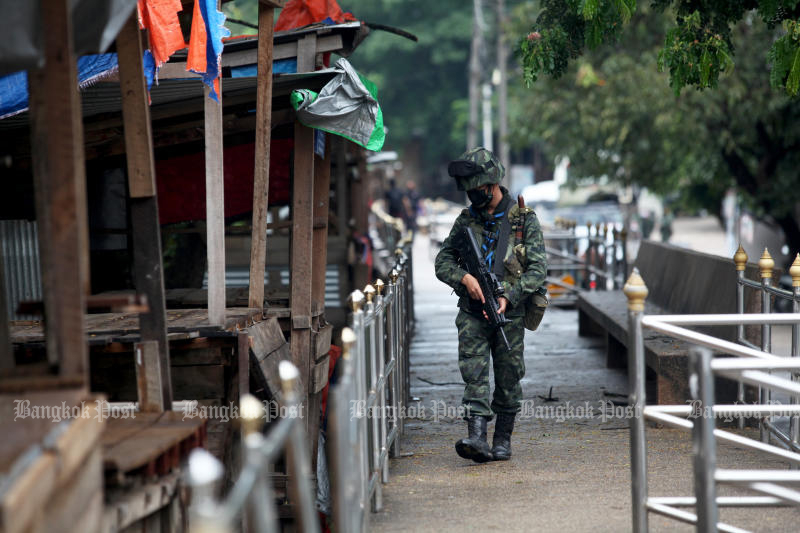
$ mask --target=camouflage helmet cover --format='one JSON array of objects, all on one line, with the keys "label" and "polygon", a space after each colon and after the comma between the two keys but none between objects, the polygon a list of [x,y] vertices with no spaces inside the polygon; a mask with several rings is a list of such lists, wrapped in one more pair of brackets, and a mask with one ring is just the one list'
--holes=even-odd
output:
[{"label": "camouflage helmet cover", "polygon": [[[500,183],[505,173],[505,168],[491,151],[482,147],[478,147],[467,151],[460,156],[459,159],[451,163],[449,170],[450,175],[456,179],[458,190],[471,190],[486,184],[491,184]],[[460,161],[464,161],[471,162],[478,166],[477,172],[471,175],[459,175],[451,170],[454,164]]]}]

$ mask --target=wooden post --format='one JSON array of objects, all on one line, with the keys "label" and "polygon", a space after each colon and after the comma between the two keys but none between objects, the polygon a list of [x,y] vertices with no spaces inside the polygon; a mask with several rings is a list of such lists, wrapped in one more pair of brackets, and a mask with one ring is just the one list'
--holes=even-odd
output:
[{"label": "wooden post", "polygon": [[258,57],[257,106],[254,179],[253,213],[252,218],[250,268],[248,305],[252,308],[263,308],[264,300],[264,279],[266,256],[266,232],[268,201],[272,103],[273,28],[274,8],[259,2]]},{"label": "wooden post", "polygon": [[[306,391],[311,391],[313,384],[311,380],[314,361],[312,355],[311,336],[312,293],[311,286],[313,243],[313,201],[314,167],[313,130],[295,121],[294,173],[293,178],[291,218],[292,216],[290,279],[291,331],[291,354],[293,362],[300,372]],[[309,419],[315,417],[315,413],[308,413],[306,420],[308,425]],[[302,403],[308,407],[308,401],[305,397]],[[310,435],[312,443],[317,435]]]},{"label": "wooden post", "polygon": [[[136,343],[134,352],[137,384],[139,411],[144,412],[163,412],[165,408],[162,391],[164,387],[160,359],[158,341],[145,341],[140,343]],[[166,407],[171,410],[171,405]]]},{"label": "wooden post", "polygon": [[[351,142],[348,148],[357,162],[357,177],[350,182],[351,190],[351,211],[354,222],[354,231],[363,236],[368,234],[368,200],[369,196],[368,187],[368,177],[366,167],[366,161],[361,148]],[[352,290],[363,289],[370,280],[371,275],[366,264],[357,264],[354,268],[354,285]]]},{"label": "wooden post", "polygon": [[41,5],[42,32],[46,62],[44,68],[29,71],[29,99],[32,155],[43,291],[46,316],[46,343],[48,362],[59,367],[60,376],[79,379],[88,385],[88,353],[85,338],[85,303],[89,280],[88,232],[85,167],[83,148],[83,134],[80,99],[76,82],[77,68],[73,48],[71,14],[67,0],[42,0]]},{"label": "wooden post", "polygon": [[[327,136],[325,146],[325,157],[315,160],[313,192],[313,244],[316,252],[312,259],[312,302],[314,309],[323,309],[325,298],[325,285],[327,265],[327,254],[328,220],[330,196],[331,150],[331,136]],[[319,135],[327,135],[320,131]]]},{"label": "wooden post", "polygon": [[297,47],[297,72],[313,72],[316,67],[317,34],[311,33],[298,40]]},{"label": "wooden post", "polygon": [[160,404],[168,409],[172,406],[171,374],[166,319],[166,310],[160,228],[157,203],[150,113],[142,65],[142,40],[135,12],[121,30],[117,38],[117,45],[128,178],[132,234],[134,282],[137,292],[147,297],[149,312],[139,314],[140,335],[143,341],[156,341],[158,345],[158,354],[161,389]]},{"label": "wooden post", "polygon": [[238,332],[237,341],[237,356],[238,370],[237,374],[238,382],[238,398],[235,398],[235,401],[239,401],[244,394],[249,394],[249,383],[250,347],[251,339],[247,331]]},{"label": "wooden post", "polygon": [[339,236],[348,236],[348,223],[351,216],[349,208],[349,191],[347,179],[347,157],[345,143],[344,139],[338,136],[331,136],[329,140],[331,141],[336,170],[335,178],[336,186],[336,203],[337,207],[336,212],[338,232]]},{"label": "wooden post", "polygon": [[[209,323],[224,327],[226,302],[225,295],[225,261],[223,153],[222,94],[218,95],[219,103],[209,98],[210,90],[206,85],[204,89],[205,125],[206,202],[207,226],[208,282],[208,301]],[[222,91],[222,84],[220,79],[220,94]]]}]

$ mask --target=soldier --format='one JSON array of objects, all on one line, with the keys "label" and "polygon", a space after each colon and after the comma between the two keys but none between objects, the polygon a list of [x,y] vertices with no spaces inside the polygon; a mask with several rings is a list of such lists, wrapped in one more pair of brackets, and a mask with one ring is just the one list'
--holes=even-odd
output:
[{"label": "soldier", "polygon": [[[506,170],[491,151],[480,147],[468,151],[449,165],[448,171],[456,180],[458,190],[465,190],[472,204],[459,215],[435,260],[436,277],[452,287],[459,297],[459,312],[456,319],[459,341],[459,369],[466,386],[462,401],[468,428],[468,437],[457,442],[455,446],[458,455],[480,463],[492,460],[508,460],[511,456],[510,441],[516,414],[520,409],[522,394],[520,382],[525,372],[523,354],[525,303],[542,286],[546,275],[546,259],[544,241],[539,223],[532,209],[517,206],[506,188],[499,186]],[[502,341],[483,315],[482,304],[484,297],[477,279],[465,271],[460,259],[460,234],[466,225],[472,226],[488,268],[501,276],[504,295],[498,298],[499,309],[511,321],[504,328],[511,349],[507,350]],[[487,443],[487,423],[493,416],[497,415],[492,449]],[[495,390],[490,404],[489,366],[491,356],[495,379]],[[498,250],[498,242],[506,243],[504,249]],[[503,270],[494,264],[503,261]]]}]

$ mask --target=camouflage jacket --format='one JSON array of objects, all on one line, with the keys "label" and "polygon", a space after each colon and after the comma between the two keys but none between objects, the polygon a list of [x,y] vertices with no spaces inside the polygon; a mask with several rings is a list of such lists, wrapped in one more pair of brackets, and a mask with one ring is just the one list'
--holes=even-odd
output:
[{"label": "camouflage jacket", "polygon": [[[527,297],[543,286],[547,270],[545,246],[540,224],[533,210],[526,207],[521,210],[515,203],[508,211],[511,233],[504,255],[504,277],[502,282],[509,305],[506,315],[513,316],[524,314],[524,303]],[[469,297],[461,281],[466,272],[460,257],[459,244],[459,235],[465,225],[472,225],[479,245],[483,243],[483,222],[489,216],[485,209],[475,212],[465,208],[458,217],[435,259],[435,271],[437,278],[453,288],[459,298],[459,307],[469,311]],[[524,224],[521,242],[516,243],[515,232],[524,214]],[[507,195],[507,191],[503,188],[503,193]],[[498,251],[497,256],[502,257]]]}]

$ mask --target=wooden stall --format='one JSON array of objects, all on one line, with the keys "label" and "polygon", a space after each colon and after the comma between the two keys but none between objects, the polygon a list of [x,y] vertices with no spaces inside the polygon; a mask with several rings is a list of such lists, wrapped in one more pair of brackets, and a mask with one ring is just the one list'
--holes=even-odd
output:
[{"label": "wooden stall", "polygon": [[[0,443],[0,474],[14,473],[0,484],[0,531],[57,531],[71,523],[72,531],[181,530],[184,514],[178,491],[179,466],[193,447],[205,446],[226,463],[229,477],[239,470],[237,431],[231,416],[205,416],[205,412],[223,413],[246,392],[281,402],[275,369],[282,359],[292,360],[301,370],[309,444],[316,458],[321,392],[328,381],[333,322],[343,324],[346,293],[368,281],[371,273],[352,263],[349,252],[355,234],[367,234],[363,155],[344,141],[297,123],[288,95],[296,88],[319,90],[336,74],[324,66],[330,53],[350,54],[368,33],[363,24],[318,25],[273,35],[274,9],[285,2],[261,0],[258,37],[230,40],[224,49],[218,102],[209,97],[209,89],[186,69],[186,52],[178,52],[159,70],[159,81],[148,90],[142,73],[147,34],[139,29],[134,13],[120,30],[113,48],[119,67],[78,91],[67,0],[44,0],[41,23],[46,32],[45,67],[30,71],[30,111],[0,121],[0,141],[8,164],[0,172],[15,183],[13,199],[0,200],[3,205],[14,204],[14,217],[36,219],[43,300],[22,303],[23,321],[8,313],[0,268],[0,430],[15,437]],[[40,420],[16,421],[18,400],[67,409],[90,408],[92,415],[69,419],[57,426]],[[180,279],[197,282],[181,286],[170,276]],[[73,507],[83,510],[79,517],[70,517]],[[194,3],[184,0],[186,16]]]}]

